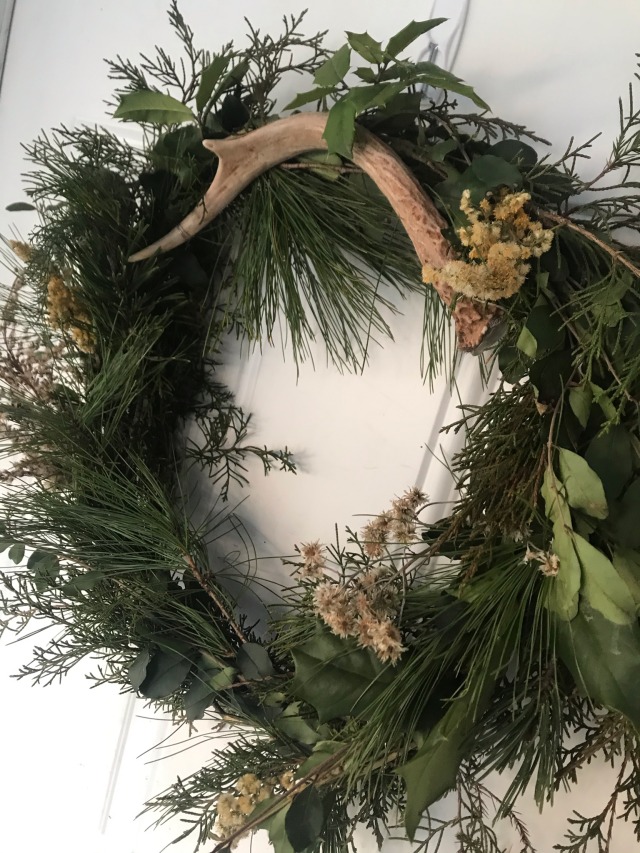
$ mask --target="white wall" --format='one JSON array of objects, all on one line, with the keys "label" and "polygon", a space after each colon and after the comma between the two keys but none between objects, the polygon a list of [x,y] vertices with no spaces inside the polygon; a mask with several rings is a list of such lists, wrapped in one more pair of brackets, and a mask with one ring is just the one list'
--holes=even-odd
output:
[{"label": "white wall", "polygon": [[[331,536],[334,522],[356,524],[355,514],[379,511],[395,493],[414,483],[423,484],[435,499],[447,499],[450,486],[426,448],[435,446],[435,428],[455,416],[442,385],[430,396],[419,375],[420,309],[414,300],[392,324],[397,343],[372,351],[371,364],[362,377],[340,376],[316,358],[316,371],[304,366],[297,383],[292,362],[283,363],[279,350],[266,351],[263,358],[240,359],[231,345],[224,375],[255,418],[256,441],[274,446],[287,444],[301,456],[301,472],[296,478],[278,473],[263,480],[256,468],[243,513],[263,554],[290,553],[295,541]],[[205,761],[211,745],[203,744],[175,761],[146,766],[134,757],[167,735],[165,723],[148,721],[140,703],[132,718],[126,701],[109,688],[87,691],[82,672],[46,691],[8,680],[28,650],[0,648],[2,772],[0,846],[8,850],[87,851],[155,853],[171,838],[171,832],[142,836],[143,823],[132,821],[143,800],[170,782],[176,773]],[[474,0],[454,71],[469,80],[499,115],[527,124],[554,141],[554,152],[561,153],[572,133],[580,140],[602,130],[603,140],[594,144],[594,153],[602,159],[617,125],[617,98],[634,73],[640,18],[640,3],[574,0],[515,3],[504,0]],[[18,0],[0,104],[1,206],[20,199],[21,143],[55,124],[102,121],[102,103],[111,91],[101,57],[149,51],[155,42],[168,43],[164,0],[54,0]],[[381,38],[410,19],[428,17],[431,4],[410,0],[395,5],[382,0],[308,0],[307,30],[330,28],[330,45],[340,45],[342,29],[365,30]],[[182,9],[204,44],[213,48],[243,33],[243,15],[265,30],[278,27],[282,14],[299,10],[298,0],[228,4],[183,0]],[[568,807],[598,808],[605,771],[597,766]],[[536,821],[534,834],[543,853],[559,840],[557,816]],[[472,362],[461,377],[461,397],[467,401],[480,398]],[[27,215],[14,216],[0,212],[0,231],[7,235],[14,222],[25,234],[30,224]],[[123,746],[119,773],[110,777],[119,736],[124,731],[130,734]],[[615,853],[630,852],[634,844],[621,838]],[[584,163],[585,175],[598,167]],[[371,849],[371,841],[362,841],[361,850]]]}]

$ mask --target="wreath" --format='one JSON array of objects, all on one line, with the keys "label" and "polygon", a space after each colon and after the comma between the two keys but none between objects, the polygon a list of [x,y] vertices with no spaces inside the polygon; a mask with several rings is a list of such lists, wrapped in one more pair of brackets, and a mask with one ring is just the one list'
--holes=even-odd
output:
[{"label": "wreath", "polygon": [[[347,43],[334,53],[300,31],[302,16],[287,18],[278,38],[250,29],[246,47],[227,45],[214,55],[195,47],[193,34],[173,2],[169,18],[185,49],[178,63],[164,49],[136,64],[118,59],[108,66],[118,85],[115,117],[141,125],[146,143],[140,149],[99,128],[60,129],[31,143],[27,194],[40,219],[28,242],[8,241],[7,261],[16,274],[2,305],[3,544],[14,567],[1,573],[6,624],[19,632],[39,618],[59,626],[55,639],[36,650],[19,674],[48,684],[87,656],[100,658],[96,679],[135,692],[180,720],[225,723],[236,736],[200,770],[147,804],[160,821],[182,816],[196,843],[222,853],[251,831],[266,828],[277,852],[353,850],[353,828],[365,822],[381,844],[398,813],[408,837],[430,851],[452,832],[463,851],[500,851],[493,818],[511,820],[525,851],[534,851],[514,806],[529,784],[541,808],[597,754],[619,762],[615,787],[597,815],[575,817],[560,851],[580,853],[592,838],[608,852],[615,818],[631,819],[640,840],[640,432],[637,408],[640,397],[639,250],[620,241],[640,223],[638,185],[627,178],[640,161],[640,110],[621,104],[619,135],[599,176],[585,183],[575,168],[586,147],[573,145],[557,163],[537,153],[544,139],[496,117],[468,85],[435,64],[404,59],[406,48],[441,21],[412,22],[382,44],[367,33],[347,33]],[[304,361],[316,334],[339,369],[361,367],[371,335],[385,335],[391,291],[424,293],[427,373],[453,369],[446,318],[454,324],[457,350],[477,354],[480,376],[499,371],[499,385],[482,407],[462,406],[460,420],[448,428],[465,432],[465,447],[448,461],[459,495],[450,513],[434,524],[422,520],[428,497],[412,488],[336,544],[298,543],[290,582],[264,631],[241,611],[228,583],[229,567],[210,544],[241,523],[225,502],[231,482],[244,483],[249,455],[271,468],[296,469],[291,451],[250,445],[250,420],[216,376],[226,335],[270,343],[276,324],[285,323],[294,360]],[[193,464],[205,471],[220,503],[212,516],[197,524],[185,477]],[[278,116],[273,90],[291,73],[313,80]],[[512,781],[500,799],[482,781],[488,772],[510,769]],[[449,820],[429,808],[454,788],[460,805]]]}]

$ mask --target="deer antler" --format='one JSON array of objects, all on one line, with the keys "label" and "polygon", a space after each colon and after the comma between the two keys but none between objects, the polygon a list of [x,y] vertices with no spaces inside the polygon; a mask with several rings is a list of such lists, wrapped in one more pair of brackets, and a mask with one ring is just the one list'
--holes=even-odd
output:
[{"label": "deer antler", "polygon": [[[323,136],[328,114],[306,112],[275,121],[251,132],[221,140],[205,140],[202,144],[220,159],[214,180],[201,201],[175,228],[162,238],[129,258],[133,262],[148,258],[157,252],[166,252],[186,242],[211,221],[244,189],[257,177],[270,168],[305,152],[328,148]],[[445,222],[412,173],[390,147],[364,128],[357,126],[352,157],[353,162],[371,177],[388,200],[412,241],[420,264],[440,268],[453,256],[452,247],[442,234]],[[502,311],[497,305],[480,303],[465,297],[458,297],[452,311],[455,322],[458,347],[464,351],[478,350],[489,328],[495,324]],[[436,283],[435,287],[444,303],[451,306],[455,293],[446,283]]]}]

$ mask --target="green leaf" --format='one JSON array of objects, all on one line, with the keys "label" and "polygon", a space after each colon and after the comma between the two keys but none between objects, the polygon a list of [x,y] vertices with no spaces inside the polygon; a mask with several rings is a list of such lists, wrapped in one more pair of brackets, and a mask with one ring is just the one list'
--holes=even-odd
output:
[{"label": "green leaf", "polygon": [[393,679],[391,667],[383,665],[370,650],[360,649],[352,640],[343,640],[321,627],[312,639],[292,651],[295,667],[295,675],[291,688],[294,694],[314,707],[320,722],[362,713],[370,706]]},{"label": "green leaf", "polygon": [[219,55],[214,57],[211,63],[202,72],[200,83],[196,96],[196,106],[199,111],[204,109],[216,86],[222,75],[226,70],[230,61],[231,56]]},{"label": "green leaf", "polygon": [[428,61],[423,61],[409,67],[407,73],[403,74],[406,85],[417,83],[447,90],[468,98],[483,109],[489,109],[489,105],[476,94],[473,88],[451,73]]},{"label": "green leaf", "polygon": [[537,343],[536,339],[529,329],[525,326],[522,327],[516,343],[517,348],[527,356],[532,359],[535,358],[537,350]]},{"label": "green leaf", "polygon": [[209,677],[208,682],[211,688],[216,691],[221,691],[229,688],[234,683],[237,670],[233,667],[225,667],[217,673]]},{"label": "green leaf", "polygon": [[457,140],[453,138],[449,138],[441,141],[428,148],[428,158],[434,162],[443,162],[447,155],[458,148],[458,144]]},{"label": "green leaf", "polygon": [[73,578],[63,585],[66,592],[76,593],[81,591],[92,590],[99,582],[105,578],[104,572],[97,570],[86,572]]},{"label": "green leaf", "polygon": [[[268,830],[269,835],[269,839],[274,849],[274,853],[294,853],[294,849],[289,841],[286,830],[285,823],[287,814],[290,808],[290,804],[283,804],[283,807],[270,817],[266,819],[262,826]],[[254,812],[263,807],[269,808],[275,802],[275,798],[270,798],[258,804]]]},{"label": "green leaf", "polygon": [[352,155],[352,148],[355,135],[355,124],[356,110],[354,104],[344,97],[334,105],[329,112],[323,136],[327,143],[329,152],[351,159]]},{"label": "green leaf", "polygon": [[465,694],[454,700],[444,715],[431,730],[416,754],[411,760],[397,769],[396,773],[404,779],[406,787],[405,825],[409,839],[413,841],[423,811],[455,785],[457,772],[466,750],[467,740],[475,722],[481,715],[494,689],[495,683],[492,678],[481,683],[477,703],[470,704],[467,697],[475,693],[470,684]]},{"label": "green leaf", "polygon": [[561,620],[569,621],[575,617],[579,606],[579,595],[582,579],[581,565],[574,544],[574,534],[557,521],[553,528],[554,532],[552,548],[559,560],[559,568],[557,576],[547,579],[550,587],[547,603],[548,608],[559,616]]},{"label": "green leaf", "polygon": [[190,723],[203,718],[206,710],[212,703],[216,695],[216,691],[212,689],[207,680],[210,673],[198,670],[189,688],[185,694],[183,699],[185,714]]},{"label": "green leaf", "polygon": [[620,425],[613,425],[604,433],[595,437],[591,442],[585,454],[586,461],[601,479],[608,502],[611,502],[619,497],[624,488],[631,478],[633,473],[633,458],[630,438],[626,429]]},{"label": "green leaf", "polygon": [[590,386],[593,393],[594,401],[598,404],[607,420],[613,422],[618,419],[617,411],[610,398],[603,389],[591,381]]},{"label": "green leaf", "polygon": [[358,33],[347,31],[346,33],[350,47],[366,60],[371,63],[381,63],[384,59],[384,52],[379,41],[374,40],[367,32]]},{"label": "green leaf", "polygon": [[368,83],[374,83],[376,80],[376,75],[371,67],[363,66],[355,69],[355,75],[360,79]]},{"label": "green leaf", "polygon": [[324,740],[316,743],[312,753],[297,769],[295,773],[295,778],[300,779],[310,774],[313,770],[329,761],[334,755],[344,749],[345,745],[340,742]]},{"label": "green leaf", "polygon": [[565,335],[562,325],[562,319],[545,303],[534,306],[526,320],[526,327],[536,341],[536,354],[538,358],[562,346],[565,340]]},{"label": "green leaf", "polygon": [[471,170],[477,177],[479,181],[491,188],[497,188],[504,185],[513,187],[521,185],[522,179],[520,171],[512,164],[501,158],[491,154],[486,154],[474,157],[471,164]]},{"label": "green leaf", "polygon": [[333,87],[337,84],[342,81],[349,69],[351,53],[350,47],[347,43],[334,53],[316,72],[314,76],[314,81],[317,86],[326,87]]},{"label": "green leaf", "polygon": [[261,644],[249,642],[241,646],[238,652],[236,661],[238,668],[244,677],[250,681],[258,680],[272,676],[275,672],[270,658],[265,648]]},{"label": "green leaf", "polygon": [[640,552],[628,549],[617,549],[613,556],[612,561],[615,568],[618,574],[626,584],[635,603],[636,609],[636,614],[640,614]]},{"label": "green leaf", "polygon": [[593,397],[593,393],[590,384],[585,385],[570,389],[569,394],[569,401],[570,407],[582,427],[586,427],[589,419]]},{"label": "green leaf", "polygon": [[567,350],[562,350],[551,353],[534,362],[529,371],[529,378],[537,393],[537,400],[542,403],[552,404],[559,400],[563,393],[564,388],[570,377],[573,370],[573,363],[572,353]]},{"label": "green leaf", "polygon": [[188,121],[195,121],[196,117],[186,105],[174,98],[163,93],[146,90],[129,93],[122,96],[114,117],[127,121],[146,122],[159,125],[178,124]]},{"label": "green leaf", "polygon": [[149,649],[142,649],[128,669],[128,674],[129,680],[134,689],[138,691],[145,678],[148,665],[151,659],[151,653]]},{"label": "green leaf", "polygon": [[11,546],[8,552],[8,556],[11,561],[16,565],[21,563],[24,557],[25,550],[25,546],[20,543],[16,543]]},{"label": "green leaf", "polygon": [[324,821],[324,809],[321,797],[314,786],[309,786],[294,797],[285,816],[285,828],[288,839],[294,850],[298,853],[315,844],[321,833]]},{"label": "green leaf", "polygon": [[529,145],[520,140],[512,139],[504,139],[492,145],[489,149],[490,153],[518,166],[522,166],[525,170],[529,170],[536,165],[538,157],[537,152]]},{"label": "green leaf", "polygon": [[385,49],[385,53],[393,57],[395,57],[418,38],[422,35],[446,21],[446,18],[437,18],[424,21],[412,21],[404,27],[397,33],[389,39]]},{"label": "green leaf", "polygon": [[229,133],[236,132],[244,127],[250,117],[250,112],[245,104],[239,97],[234,94],[230,93],[224,99],[219,110],[216,113],[216,118],[224,130]]},{"label": "green leaf", "polygon": [[299,161],[311,164],[309,171],[314,173],[327,180],[334,181],[340,178],[340,172],[338,168],[342,165],[342,159],[337,155],[324,151],[313,152],[303,155],[298,158]]},{"label": "green leaf", "polygon": [[333,86],[327,86],[325,87],[318,87],[303,93],[299,93],[284,109],[289,110],[294,110],[309,103],[318,101],[335,91]]},{"label": "green leaf", "polygon": [[182,684],[186,678],[191,668],[191,660],[178,652],[159,649],[153,655],[147,666],[145,680],[140,684],[139,691],[146,697],[152,699],[162,699],[174,693]]},{"label": "green leaf", "polygon": [[231,89],[241,82],[249,69],[250,63],[248,59],[243,59],[227,72],[219,85],[217,94],[219,95]]},{"label": "green leaf", "polygon": [[300,702],[295,702],[288,705],[284,711],[274,722],[275,727],[292,739],[300,743],[307,745],[312,745],[316,743],[320,740],[320,736],[316,730],[310,726],[308,722],[299,715]]},{"label": "green leaf", "polygon": [[604,554],[579,535],[574,534],[574,544],[582,569],[582,579],[581,600],[589,605],[590,609],[601,613],[609,622],[617,624],[629,624],[636,621],[636,607],[634,599],[626,583],[620,576],[611,562]]},{"label": "green leaf", "polygon": [[626,548],[640,548],[640,479],[635,479],[625,491],[620,500],[614,503],[609,521],[606,527],[606,532],[610,534],[616,543]]},{"label": "green leaf", "polygon": [[583,457],[565,448],[558,448],[558,462],[560,477],[565,488],[569,505],[575,509],[582,510],[594,518],[603,519],[608,516],[609,511],[602,482],[598,476]]},{"label": "green leaf", "polygon": [[558,646],[561,658],[572,673],[577,685],[596,703],[626,715],[636,727],[640,727],[640,629],[638,622],[619,624],[610,621],[600,612],[589,607],[588,603],[582,602],[578,615],[570,622],[558,622]]},{"label": "green leaf", "polygon": [[10,203],[12,204],[7,205],[5,209],[10,212],[36,211],[36,207],[30,203],[22,202]]}]

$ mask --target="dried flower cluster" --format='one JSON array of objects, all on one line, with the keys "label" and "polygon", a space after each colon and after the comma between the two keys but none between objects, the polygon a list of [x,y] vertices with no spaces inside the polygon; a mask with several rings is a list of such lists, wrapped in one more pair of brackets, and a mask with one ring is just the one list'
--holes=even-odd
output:
[{"label": "dried flower cluster", "polygon": [[403,496],[394,500],[390,510],[379,515],[364,527],[362,533],[362,540],[365,553],[373,559],[382,557],[384,549],[384,545],[388,543],[401,544],[408,544],[416,539],[416,512],[427,502],[427,497],[415,487],[405,492]]},{"label": "dried flower cluster", "polygon": [[462,196],[460,207],[469,221],[469,225],[460,229],[458,234],[463,245],[469,249],[468,261],[456,260],[449,262],[439,270],[427,265],[423,266],[423,279],[425,283],[445,282],[457,292],[479,300],[494,300],[512,296],[520,289],[530,269],[529,258],[540,256],[550,249],[553,238],[553,231],[544,229],[540,222],[532,220],[523,208],[531,196],[526,192],[510,193],[504,190],[492,198],[484,197],[477,208],[472,205],[469,190],[465,190]]},{"label": "dried flower cluster", "polygon": [[301,545],[299,550],[303,560],[302,566],[300,568],[300,576],[310,580],[321,580],[324,576],[324,569],[326,564],[324,548],[318,540],[314,542]]},{"label": "dried flower cluster", "polygon": [[551,552],[543,551],[528,545],[524,559],[528,563],[537,563],[539,569],[544,576],[549,577],[555,577],[558,573],[560,566],[560,562],[558,556]]},{"label": "dried flower cluster", "polygon": [[91,353],[95,350],[95,340],[91,328],[91,319],[74,292],[60,275],[52,275],[47,284],[47,304],[49,321],[52,327],[63,330],[67,329],[78,347],[82,352]]},{"label": "dried flower cluster", "polygon": [[[261,781],[255,774],[247,773],[240,777],[234,785],[235,793],[223,792],[218,798],[216,806],[217,816],[214,832],[216,837],[221,840],[228,837],[242,826],[258,804],[273,795],[274,785],[274,780]],[[237,845],[238,838],[232,846]]]}]

